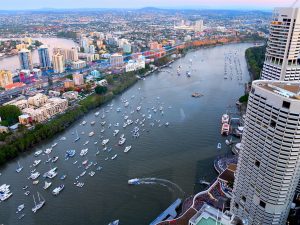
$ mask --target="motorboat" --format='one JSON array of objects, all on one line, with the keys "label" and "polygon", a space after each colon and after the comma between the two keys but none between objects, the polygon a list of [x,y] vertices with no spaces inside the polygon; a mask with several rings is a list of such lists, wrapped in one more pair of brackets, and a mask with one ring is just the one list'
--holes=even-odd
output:
[{"label": "motorboat", "polygon": [[27,197],[30,193],[30,191],[27,191],[24,193]]},{"label": "motorboat", "polygon": [[60,140],[62,141],[66,140],[66,137],[61,137]]},{"label": "motorboat", "polygon": [[52,184],[52,182],[48,182],[46,180],[43,188],[45,190],[47,190]]},{"label": "motorboat", "polygon": [[123,145],[125,143],[126,139],[127,138],[120,138],[119,142],[118,143],[119,145]]},{"label": "motorboat", "polygon": [[126,121],[127,125],[131,125],[133,122],[133,121],[129,119]]},{"label": "motorboat", "polygon": [[227,123],[229,123],[229,120],[230,118],[228,114],[223,114],[222,117],[221,122],[222,120],[222,124]]},{"label": "motorboat", "polygon": [[24,190],[28,189],[28,186],[25,186],[21,188]]},{"label": "motorboat", "polygon": [[217,149],[221,149],[221,143],[218,143],[217,145]]},{"label": "motorboat", "polygon": [[39,182],[39,180],[35,180],[34,182],[33,180],[33,185],[37,185]]},{"label": "motorboat", "polygon": [[102,144],[103,146],[107,144],[109,141],[109,139],[104,139],[102,142]]},{"label": "motorboat", "polygon": [[123,133],[120,137],[120,139],[124,138],[125,136]]},{"label": "motorboat", "polygon": [[39,193],[37,193],[39,202],[37,204],[34,197],[34,194],[33,197],[35,206],[32,208],[32,212],[35,213],[44,206],[46,202],[43,198],[41,200]]},{"label": "motorboat", "polygon": [[34,172],[36,173],[32,173],[29,178],[33,180],[37,179],[40,175],[40,173],[38,172]]},{"label": "motorboat", "polygon": [[39,150],[35,152],[34,155],[36,157],[40,155],[41,153],[42,155],[42,150]]},{"label": "motorboat", "polygon": [[169,122],[166,122],[165,125],[166,127],[169,126]]},{"label": "motorboat", "polygon": [[18,206],[17,209],[16,213],[18,213],[22,211],[25,207],[25,206],[26,205],[22,204]]},{"label": "motorboat", "polygon": [[66,158],[70,158],[75,156],[76,152],[76,150],[70,149],[72,150],[67,150],[66,153],[65,157],[66,155]]},{"label": "motorboat", "polygon": [[124,105],[126,108],[129,104],[129,102],[127,100]]},{"label": "motorboat", "polygon": [[102,133],[106,130],[104,128],[100,130],[100,133]]},{"label": "motorboat", "polygon": [[116,154],[110,158],[112,159],[113,160],[119,155]]},{"label": "motorboat", "polygon": [[98,171],[100,171],[102,168],[103,167],[99,166],[95,169]]},{"label": "motorboat", "polygon": [[125,122],[124,121],[123,128],[126,128],[128,124]]},{"label": "motorboat", "polygon": [[52,158],[52,163],[55,163],[59,158],[60,157],[56,156]]},{"label": "motorboat", "polygon": [[33,165],[33,167],[35,167],[39,165],[41,161],[42,160],[34,160]]},{"label": "motorboat", "polygon": [[0,194],[0,201],[4,201],[10,198],[13,194],[13,193],[9,191],[7,192],[2,193],[4,194]]},{"label": "motorboat", "polygon": [[114,136],[116,136],[119,132],[119,130],[114,130],[113,135]]},{"label": "motorboat", "polygon": [[92,177],[96,174],[94,173],[96,172],[92,171],[88,174]]},{"label": "motorboat", "polygon": [[85,146],[86,145],[90,142],[87,140],[83,145]]},{"label": "motorboat", "polygon": [[83,125],[87,124],[86,123],[86,121],[84,121],[80,124]]},{"label": "motorboat", "polygon": [[17,218],[20,220],[25,216],[24,212],[23,214],[22,214]]},{"label": "motorboat", "polygon": [[139,111],[141,110],[141,106],[138,106],[136,110]]},{"label": "motorboat", "polygon": [[106,123],[106,121],[104,121],[100,123],[103,127]]},{"label": "motorboat", "polygon": [[121,112],[121,108],[117,108],[116,110],[117,112]]},{"label": "motorboat", "polygon": [[78,187],[82,188],[84,185],[84,183],[83,182],[79,182],[75,185]]},{"label": "motorboat", "polygon": [[128,184],[133,185],[139,184],[140,182],[141,181],[137,178],[132,179],[128,180]]},{"label": "motorboat", "polygon": [[125,115],[124,118],[124,120],[126,120],[130,117],[129,116]]},{"label": "motorboat", "polygon": [[43,152],[46,154],[50,154],[52,152],[52,148],[48,148]]},{"label": "motorboat", "polygon": [[80,138],[78,134],[77,128],[76,130],[76,137],[74,141],[75,142],[77,142]]},{"label": "motorboat", "polygon": [[93,131],[89,133],[89,137],[90,137],[94,135],[94,132]]},{"label": "motorboat", "polygon": [[67,176],[67,175],[64,174],[64,176],[63,174],[60,178],[61,180],[65,180]]},{"label": "motorboat", "polygon": [[84,176],[86,174],[86,170],[84,171],[80,174],[80,177]]},{"label": "motorboat", "polygon": [[82,165],[86,165],[88,162],[88,160],[84,160],[82,163]]},{"label": "motorboat", "polygon": [[57,195],[64,189],[64,185],[63,184],[61,185],[60,186],[55,188],[56,189],[53,189],[52,193],[53,195]]},{"label": "motorboat", "polygon": [[224,123],[222,126],[221,131],[221,135],[228,135],[230,131],[230,125],[228,123]]},{"label": "motorboat", "polygon": [[58,174],[56,173],[57,167],[55,167],[51,169],[43,174],[43,177],[45,178],[49,178],[52,179],[53,178]]},{"label": "motorboat", "polygon": [[95,123],[95,121],[91,121],[91,123],[89,124],[94,125]]},{"label": "motorboat", "polygon": [[99,110],[98,112],[97,112],[93,115],[98,116],[100,115],[100,114]]},{"label": "motorboat", "polygon": [[55,142],[55,143],[51,145],[51,148],[54,148],[58,143]]},{"label": "motorboat", "polygon": [[109,223],[108,225],[119,225],[119,220],[115,220],[115,221]]},{"label": "motorboat", "polygon": [[80,153],[80,156],[85,156],[88,152],[88,148],[84,149],[82,149]]},{"label": "motorboat", "polygon": [[130,149],[131,151],[132,146],[126,146],[124,152],[127,153]]},{"label": "motorboat", "polygon": [[19,161],[16,163],[18,163],[18,167],[16,168],[16,172],[19,173],[22,171],[23,167],[23,166],[20,165]]}]

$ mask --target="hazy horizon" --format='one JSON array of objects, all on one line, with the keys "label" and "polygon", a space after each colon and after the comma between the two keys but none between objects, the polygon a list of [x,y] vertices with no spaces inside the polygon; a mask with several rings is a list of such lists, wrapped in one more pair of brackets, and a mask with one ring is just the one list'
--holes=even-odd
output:
[{"label": "hazy horizon", "polygon": [[[54,9],[93,9],[91,8],[100,9],[115,9],[113,8],[123,9],[121,8],[135,9],[147,7],[165,8],[174,9],[229,9],[254,10],[252,9],[261,10],[270,10],[276,7],[287,7],[291,6],[294,0],[263,0],[263,2],[260,0],[253,0],[250,2],[247,0],[228,0],[224,2],[224,0],[184,0],[184,4],[182,0],[133,0],[125,2],[125,0],[113,0],[109,2],[104,2],[97,0],[87,0],[83,1],[73,0],[45,0],[41,1],[35,0],[12,0],[10,1],[6,1],[1,3],[0,10],[31,10]],[[296,5],[300,8],[300,3]]]}]

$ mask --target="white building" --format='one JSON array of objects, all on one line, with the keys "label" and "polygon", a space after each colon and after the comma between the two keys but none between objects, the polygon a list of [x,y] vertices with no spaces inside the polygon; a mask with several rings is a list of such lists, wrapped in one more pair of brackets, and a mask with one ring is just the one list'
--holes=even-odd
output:
[{"label": "white building", "polygon": [[75,62],[72,62],[72,68],[75,69],[80,69],[86,67],[86,61],[80,60],[79,60]]},{"label": "white building", "polygon": [[74,75],[73,73],[73,80],[75,85],[83,85],[84,83],[84,81],[83,74],[79,73],[75,73]]},{"label": "white building", "polygon": [[124,62],[123,57],[123,55],[116,53],[110,56],[110,63],[111,67],[118,67],[123,66]]},{"label": "white building", "polygon": [[299,124],[300,114],[300,82],[295,82],[291,83],[279,81],[254,81],[249,98],[245,121],[245,126],[242,139],[237,171],[236,170],[233,192],[233,197],[231,203],[231,212],[245,221],[250,225],[255,225],[259,224],[268,225],[281,225],[286,223],[295,190],[300,177],[300,128]]},{"label": "white building", "polygon": [[63,73],[65,70],[65,64],[63,55],[59,54],[61,53],[56,53],[58,54],[53,55],[53,60],[52,58],[53,65],[53,69],[55,73]]},{"label": "white building", "polygon": [[137,59],[133,60],[129,60],[127,64],[126,65],[126,69],[125,67],[126,72],[136,71],[137,70],[145,68],[145,57],[143,56],[139,56]]},{"label": "white building", "polygon": [[267,45],[266,55],[261,76],[262,79],[271,80],[283,80],[287,81],[300,80],[300,62],[298,58],[300,51],[299,44],[300,46],[300,15],[299,8],[275,8],[272,21],[270,25],[270,32],[269,39]]},{"label": "white building", "polygon": [[195,22],[194,31],[197,32],[203,32],[204,29],[203,20],[199,20]]}]

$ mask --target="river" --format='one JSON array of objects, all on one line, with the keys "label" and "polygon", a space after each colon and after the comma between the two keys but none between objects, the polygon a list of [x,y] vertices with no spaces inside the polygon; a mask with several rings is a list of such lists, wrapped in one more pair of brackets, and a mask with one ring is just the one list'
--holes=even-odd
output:
[{"label": "river", "polygon": [[[49,50],[50,58],[52,58],[53,48],[58,47],[67,48],[71,48],[77,46],[78,46],[73,40],[60,38],[33,38],[33,40],[37,40],[49,46]],[[16,69],[20,69],[20,65],[18,56],[16,55],[14,56],[1,59],[0,60],[0,69],[15,71]],[[33,64],[35,64],[39,63],[39,58],[37,49],[32,52],[32,56]],[[0,39],[3,40],[7,40],[5,39]]]},{"label": "river", "polygon": [[[245,92],[242,84],[250,80],[244,56],[245,50],[253,44],[231,44],[203,49],[189,53],[183,58],[172,64],[172,68],[166,68],[141,81],[107,104],[113,104],[112,110],[106,105],[89,113],[67,130],[50,140],[44,142],[30,152],[25,154],[1,168],[0,185],[4,183],[11,185],[12,197],[5,202],[0,203],[0,224],[9,225],[21,224],[32,225],[42,224],[61,225],[78,225],[82,224],[97,225],[105,225],[114,220],[119,218],[122,225],[141,225],[148,224],[154,219],[174,201],[178,198],[182,198],[194,194],[194,183],[199,179],[213,180],[217,175],[213,167],[213,162],[216,157],[231,152],[224,143],[226,138],[220,135],[220,121],[222,114],[228,110],[235,111],[235,101]],[[59,156],[59,160],[53,166],[58,166],[58,175],[54,180],[50,190],[43,190],[44,180],[40,177],[40,184],[34,185],[27,178],[30,174],[30,166],[38,157],[43,162],[36,169],[42,174],[50,169],[50,165],[43,163],[48,159],[45,154],[35,158],[32,153],[39,149],[45,150],[55,142],[59,142],[49,156]],[[236,56],[240,59],[243,76],[241,81],[236,78],[224,80],[224,54],[237,51]],[[174,185],[163,186],[159,185],[139,185],[131,186],[127,184],[128,179],[153,177],[168,180],[178,185],[185,192],[184,196]],[[77,166],[85,159],[96,162],[104,168],[100,171],[96,171],[96,166],[92,166],[87,172],[92,170],[97,173],[92,177],[87,174],[79,179],[86,184],[83,188],[76,187],[73,183],[75,179],[84,169]],[[146,119],[144,128],[139,124],[141,136],[135,140],[132,136],[131,131],[136,124],[123,128],[124,114],[128,115],[131,120],[142,119],[142,113],[147,117],[151,112],[152,118]],[[46,205],[34,215],[31,210],[34,204],[32,194],[36,195],[38,191],[46,200]],[[102,151],[100,135],[110,139],[108,147],[112,148],[112,152]],[[21,203],[25,204],[25,217],[21,220],[17,220],[16,209]],[[74,148],[77,152],[74,159],[64,160],[65,150]],[[60,184],[65,184],[65,189],[57,196],[52,196],[51,191]],[[111,135],[116,127],[108,128],[107,124],[120,123],[118,138]],[[116,146],[118,139],[123,132],[127,140],[123,147]],[[86,157],[79,156],[79,151],[84,148],[90,148]],[[25,196],[22,188],[27,184],[31,192],[30,196]],[[192,98],[191,94],[196,91],[204,95],[200,98]],[[23,171],[16,173],[17,161],[24,167]],[[124,147],[132,144],[132,149],[127,153],[123,153]],[[124,98],[129,101],[129,105],[126,109],[120,98]],[[81,137],[78,142],[74,143],[76,129]],[[100,121],[106,121],[105,130],[102,134]],[[177,76],[176,70],[180,64],[182,72],[181,76]],[[102,110],[109,110],[105,118],[101,120]],[[188,69],[192,72],[191,78],[187,78],[185,74]],[[68,177],[63,181],[58,178],[64,173]],[[217,142],[222,142],[222,150],[217,149]],[[94,137],[87,137],[90,131],[95,131]],[[100,154],[96,157],[97,145],[101,149]],[[115,154],[119,155],[114,161],[109,158]],[[163,106],[164,115],[159,112],[159,106]],[[99,118],[94,115],[97,110],[101,112]],[[140,112],[135,111],[137,106],[142,106]],[[97,121],[94,126],[89,125],[92,120]],[[79,124],[84,120],[88,123],[84,126]],[[62,136],[66,137],[66,141],[59,141]],[[158,112],[153,113],[152,107],[156,108]],[[115,112],[119,106],[122,112]],[[163,124],[167,122],[171,124],[167,127]],[[155,125],[153,127],[149,125],[152,121]],[[73,165],[74,160],[78,160],[77,164]],[[88,139],[88,144],[83,146]],[[98,140],[98,145],[93,143]]]}]

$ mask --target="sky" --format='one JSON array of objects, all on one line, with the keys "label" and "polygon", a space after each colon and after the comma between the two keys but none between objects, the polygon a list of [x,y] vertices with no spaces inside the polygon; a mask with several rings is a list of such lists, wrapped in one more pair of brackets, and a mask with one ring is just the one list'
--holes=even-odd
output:
[{"label": "sky", "polygon": [[[279,6],[287,7],[291,6],[295,0],[109,0],[111,1],[105,0],[0,0],[0,10],[15,10],[30,9],[53,8],[61,9],[76,8],[130,8],[153,7],[173,8],[177,8],[216,9],[271,9],[275,7],[281,7]],[[299,1],[296,5],[300,7],[300,0]]]}]

